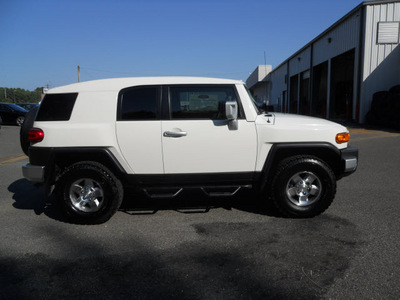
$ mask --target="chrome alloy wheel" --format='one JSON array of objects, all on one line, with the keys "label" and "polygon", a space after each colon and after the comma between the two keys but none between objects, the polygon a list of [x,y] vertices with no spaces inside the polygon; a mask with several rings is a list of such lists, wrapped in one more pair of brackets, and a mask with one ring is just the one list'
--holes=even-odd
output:
[{"label": "chrome alloy wheel", "polygon": [[25,118],[23,116],[19,116],[18,118],[17,116],[16,122],[18,126],[22,126],[22,125],[24,122]]},{"label": "chrome alloy wheel", "polygon": [[321,191],[322,187],[320,179],[316,175],[311,172],[306,171],[304,172],[300,172],[291,177],[288,182],[286,186],[286,194],[290,201],[297,206],[302,206],[300,207],[308,206],[318,201],[321,195]]},{"label": "chrome alloy wheel", "polygon": [[92,179],[86,178],[82,178],[72,183],[69,192],[69,196],[71,201],[73,205],[78,211],[85,212],[94,212],[98,211],[101,207],[103,203],[104,195],[103,189],[100,184]]}]

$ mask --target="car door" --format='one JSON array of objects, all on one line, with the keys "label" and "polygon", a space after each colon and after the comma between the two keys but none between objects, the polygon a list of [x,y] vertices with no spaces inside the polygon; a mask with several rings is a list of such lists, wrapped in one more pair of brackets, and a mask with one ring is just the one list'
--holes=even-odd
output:
[{"label": "car door", "polygon": [[255,122],[247,122],[242,112],[239,116],[237,129],[230,128],[222,110],[226,101],[236,101],[240,104],[234,85],[200,85],[196,86],[183,85],[179,86],[170,86],[168,94],[170,111],[168,120],[162,120],[162,142],[165,174],[233,173],[254,172],[255,168],[257,143]]},{"label": "car door", "polygon": [[0,104],[0,112],[2,119],[3,123],[10,123],[14,121],[12,109],[7,106],[8,105]]},{"label": "car door", "polygon": [[139,174],[164,174],[162,155],[161,132],[160,109],[160,87],[156,86],[139,86],[130,88],[124,89],[119,93],[116,129],[118,144],[123,155],[126,161],[134,173]]}]

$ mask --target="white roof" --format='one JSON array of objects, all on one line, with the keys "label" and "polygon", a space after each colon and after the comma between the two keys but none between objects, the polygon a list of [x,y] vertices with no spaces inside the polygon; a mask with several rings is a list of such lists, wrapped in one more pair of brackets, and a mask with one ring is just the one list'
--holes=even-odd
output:
[{"label": "white roof", "polygon": [[131,78],[118,78],[97,80],[78,83],[54,88],[48,91],[48,93],[64,93],[73,92],[96,91],[109,91],[120,90],[127,87],[142,85],[157,85],[180,84],[243,84],[243,81],[237,80],[199,77],[135,77]]}]

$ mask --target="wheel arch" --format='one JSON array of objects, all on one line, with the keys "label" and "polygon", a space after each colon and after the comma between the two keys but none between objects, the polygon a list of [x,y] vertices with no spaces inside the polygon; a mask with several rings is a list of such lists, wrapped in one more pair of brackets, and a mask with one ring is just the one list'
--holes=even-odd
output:
[{"label": "wheel arch", "polygon": [[38,165],[46,165],[46,174],[45,179],[47,184],[50,185],[54,184],[59,174],[66,168],[76,163],[85,161],[86,162],[91,162],[89,161],[100,163],[110,170],[121,182],[125,183],[127,173],[117,159],[109,149],[104,147],[83,147],[69,148],[71,147],[50,148],[30,147],[29,151],[30,163]]},{"label": "wheel arch", "polygon": [[263,167],[260,180],[260,189],[264,190],[270,181],[274,172],[281,161],[292,156],[304,155],[316,157],[326,163],[333,171],[337,179],[340,178],[341,170],[341,157],[340,150],[333,146],[332,144],[322,142],[320,143],[284,143],[274,144],[271,148]]}]

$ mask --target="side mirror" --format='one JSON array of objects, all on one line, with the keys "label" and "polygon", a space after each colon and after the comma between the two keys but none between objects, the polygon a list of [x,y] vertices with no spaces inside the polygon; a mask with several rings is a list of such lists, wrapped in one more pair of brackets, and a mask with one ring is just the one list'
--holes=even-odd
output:
[{"label": "side mirror", "polygon": [[228,128],[231,130],[237,130],[238,128],[238,119],[237,121],[238,115],[238,105],[236,101],[227,101],[225,104],[225,114],[226,118],[229,122],[228,123]]},{"label": "side mirror", "polygon": [[227,101],[225,104],[225,113],[227,120],[234,120],[238,118],[238,106],[236,101]]}]

